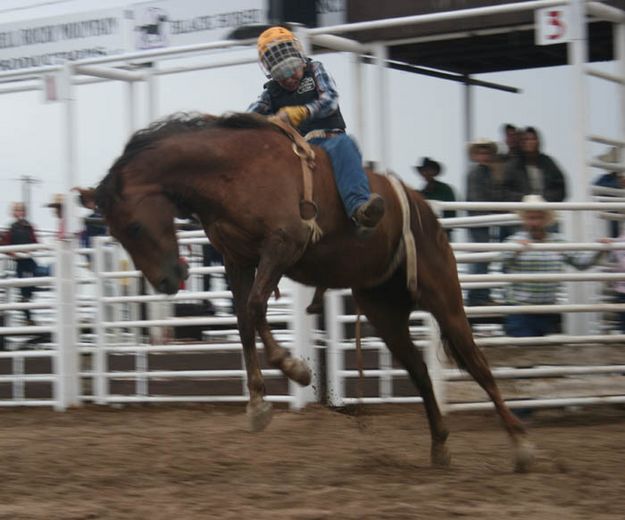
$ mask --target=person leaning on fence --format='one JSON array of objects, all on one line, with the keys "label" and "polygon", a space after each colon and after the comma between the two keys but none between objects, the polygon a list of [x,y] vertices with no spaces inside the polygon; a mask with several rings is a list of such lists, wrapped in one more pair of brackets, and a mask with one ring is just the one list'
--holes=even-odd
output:
[{"label": "person leaning on fence", "polygon": [[92,247],[92,239],[99,236],[107,236],[108,231],[101,212],[97,207],[94,200],[86,197],[81,193],[79,193],[79,200],[82,206],[90,210],[90,214],[83,218],[84,228],[80,233],[80,239],[81,247],[88,248]]},{"label": "person leaning on fence", "polygon": [[[497,147],[493,141],[481,139],[470,143],[468,149],[469,157],[474,163],[468,173],[467,178],[466,201],[471,202],[501,202],[500,186],[494,174],[494,164]],[[473,306],[494,304],[491,298],[490,289],[486,288],[469,289],[467,296],[467,304]],[[472,241],[480,243],[489,242],[491,229],[489,226],[469,227],[469,234]],[[485,262],[471,264],[471,274],[484,274],[488,272],[489,264]],[[494,213],[491,211],[468,211],[469,215],[476,216]]]},{"label": "person leaning on fence", "polygon": [[[455,202],[456,198],[452,186],[435,179],[443,172],[440,163],[427,157],[423,157],[421,164],[413,166],[425,180],[425,184],[423,188],[419,190],[425,199],[449,202]],[[443,218],[452,218],[456,216],[455,210],[443,210]],[[449,239],[451,235],[452,230],[446,230]]]},{"label": "person leaning on fence", "polygon": [[[625,273],[625,249],[616,249],[610,253],[610,258],[613,264],[613,268],[614,272]],[[625,281],[616,281],[613,286],[614,292],[615,303],[625,304]],[[619,324],[619,329],[622,334],[625,334],[625,311],[619,311],[617,313]],[[617,239],[616,237],[615,242],[621,243],[625,242],[625,229]]]},{"label": "person leaning on fence", "polygon": [[[26,219],[26,208],[24,203],[20,202],[16,202],[12,204],[12,215],[15,220],[10,225],[8,229],[2,237],[1,245],[20,245],[37,243],[38,242],[34,228],[30,222]],[[9,255],[15,258],[16,270],[16,274],[17,278],[31,278],[40,275],[40,268],[34,259],[28,253],[9,253]],[[21,302],[29,302],[35,290],[34,286],[20,287]],[[23,309],[24,315],[27,325],[34,325],[32,318],[30,309]]]},{"label": "person leaning on fence", "polygon": [[[562,236],[549,230],[555,219],[555,211],[543,209],[537,210],[528,209],[517,212],[522,222],[522,230],[509,237],[505,242],[523,245],[522,251],[504,251],[499,258],[508,274],[543,274],[564,272],[566,263],[581,270],[591,267],[606,253],[605,251],[591,252],[549,251],[532,249],[533,244],[566,243]],[[560,283],[555,281],[538,280],[534,281],[510,282],[506,292],[507,303],[511,305],[552,305],[556,303],[560,289]],[[560,326],[560,315],[556,313],[541,313],[537,314],[524,313],[506,315],[504,329],[507,335],[517,337],[542,336],[559,332]],[[546,203],[540,195],[528,195],[523,198],[523,203],[534,204]],[[610,243],[610,239],[605,238],[598,241],[602,243]]]},{"label": "person leaning on fence", "polygon": [[[619,190],[625,190],[625,172],[615,170],[600,175],[593,183],[594,186]],[[620,164],[621,151],[619,147],[612,147],[606,152],[598,156],[596,160],[613,165]],[[608,220],[608,231],[610,236],[616,239],[620,234],[620,226],[618,220]],[[620,196],[615,193],[611,196]],[[597,193],[601,196],[606,194]],[[620,214],[620,212],[615,213]]]},{"label": "person leaning on fence", "polygon": [[379,194],[371,193],[368,180],[362,166],[362,157],[355,143],[345,132],[346,126],[338,104],[338,94],[335,83],[322,64],[305,56],[301,44],[292,32],[283,27],[276,26],[268,29],[259,36],[257,46],[261,67],[269,79],[257,101],[250,106],[247,110],[266,115],[275,115],[297,128],[311,143],[324,149],[330,158],[337,187],[347,215],[352,219],[359,230],[365,231],[376,227],[384,213],[384,200]]}]

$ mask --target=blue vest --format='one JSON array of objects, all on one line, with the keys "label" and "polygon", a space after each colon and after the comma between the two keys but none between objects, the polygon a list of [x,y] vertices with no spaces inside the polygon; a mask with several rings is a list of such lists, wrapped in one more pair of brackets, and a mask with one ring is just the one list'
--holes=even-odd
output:
[{"label": "blue vest", "polygon": [[[266,83],[264,87],[266,88],[270,96],[272,105],[272,112],[277,113],[280,108],[288,106],[294,106],[305,105],[318,99],[318,94],[310,61],[309,60],[304,70],[304,74],[299,86],[295,91],[290,91],[283,89],[277,81],[273,80]],[[339,107],[335,112],[324,118],[313,118],[307,119],[299,126],[299,132],[304,135],[313,130],[346,129],[346,126]]]}]

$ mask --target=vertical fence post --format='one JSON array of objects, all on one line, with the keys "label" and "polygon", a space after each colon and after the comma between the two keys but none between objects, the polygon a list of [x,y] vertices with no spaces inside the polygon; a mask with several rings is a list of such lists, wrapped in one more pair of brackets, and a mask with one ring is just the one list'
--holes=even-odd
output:
[{"label": "vertical fence post", "polygon": [[[589,149],[586,138],[589,127],[589,94],[585,69],[588,58],[587,26],[585,0],[569,0],[571,16],[569,21],[572,37],[568,44],[568,60],[571,70],[570,88],[572,95],[572,106],[574,137],[574,143],[571,151],[574,159],[574,167],[571,173],[571,187],[570,200],[576,202],[584,202],[590,199],[590,174],[587,164]],[[575,242],[587,242],[592,240],[591,220],[586,212],[576,211],[571,216],[571,229],[570,234]],[[591,315],[586,313],[575,315],[567,313],[565,319],[567,333],[578,335],[586,333],[591,327]],[[589,300],[591,293],[590,284],[577,282],[568,284],[568,300],[573,303],[580,303]]]},{"label": "vertical fence post", "polygon": [[94,237],[94,270],[96,294],[96,318],[95,316],[96,341],[94,357],[92,367],[93,387],[94,400],[96,404],[106,404],[109,393],[109,387],[107,374],[108,368],[107,334],[104,324],[107,320],[106,306],[103,301],[105,294],[104,285],[106,281],[102,275],[105,270],[105,237]]},{"label": "vertical fence post", "polygon": [[375,63],[374,102],[377,107],[375,115],[375,124],[377,128],[377,133],[375,137],[375,141],[378,147],[379,166],[382,171],[386,170],[389,166],[390,160],[390,152],[388,143],[389,129],[389,102],[387,69],[387,62],[389,54],[388,47],[381,42],[378,42],[373,45],[375,59]]},{"label": "vertical fence post", "polygon": [[393,379],[391,374],[392,366],[392,357],[390,351],[384,343],[378,350],[378,360],[380,372],[379,381],[379,396],[385,401],[392,397],[393,393]]},{"label": "vertical fence post", "polygon": [[306,313],[306,308],[307,304],[312,298],[314,289],[302,285],[298,283],[291,282],[292,286],[292,311],[293,319],[292,323],[294,343],[292,351],[293,356],[301,358],[308,364],[312,371],[312,383],[307,387],[302,387],[296,383],[289,381],[289,393],[294,396],[292,407],[298,409],[304,407],[307,403],[315,400],[315,393],[314,388],[318,388],[317,380],[318,374],[318,368],[315,363],[314,348],[313,329],[315,322],[315,317]]},{"label": "vertical fence post", "polygon": [[325,323],[327,331],[327,344],[326,348],[327,368],[327,402],[332,406],[342,406],[344,397],[344,380],[341,374],[344,368],[344,357],[341,345],[344,338],[344,329],[340,317],[344,315],[344,306],[342,298],[339,291],[333,290],[327,292],[325,296],[326,301],[325,310]]},{"label": "vertical fence post", "polygon": [[427,324],[429,332],[430,340],[425,352],[425,358],[435,397],[442,414],[445,414],[447,406],[444,370],[441,364],[441,360],[446,358],[441,339],[440,330],[437,322],[431,314],[428,314],[425,320]]},{"label": "vertical fence post", "polygon": [[66,239],[57,241],[56,250],[56,261],[54,267],[55,273],[57,313],[56,342],[57,346],[56,367],[57,380],[55,400],[55,409],[64,410],[68,407],[78,405],[79,399],[80,378],[79,373],[79,353],[77,345],[77,330],[75,296],[76,292],[74,256],[72,240]]}]

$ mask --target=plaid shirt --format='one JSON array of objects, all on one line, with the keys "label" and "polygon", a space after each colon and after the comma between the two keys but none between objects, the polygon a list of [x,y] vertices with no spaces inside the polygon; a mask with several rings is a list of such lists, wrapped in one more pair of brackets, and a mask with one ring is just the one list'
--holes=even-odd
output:
[{"label": "plaid shirt", "polygon": [[[560,273],[564,271],[566,263],[578,269],[586,269],[594,265],[602,254],[601,251],[593,252],[541,251],[529,249],[522,251],[505,251],[499,256],[505,272],[513,274],[543,273]],[[536,282],[512,282],[507,288],[507,297],[508,303],[516,305],[530,305],[551,304],[555,303],[560,289],[560,282],[534,281]],[[523,240],[534,242],[527,231],[521,231],[507,238],[506,242],[515,242]],[[563,237],[558,234],[548,233],[542,243],[566,243]]]},{"label": "plaid shirt", "polygon": [[[305,105],[308,109],[310,114],[309,119],[324,118],[332,114],[338,110],[338,94],[334,80],[327,72],[322,64],[317,61],[311,61],[310,64],[316,87],[317,95],[317,99],[309,104]],[[257,100],[248,107],[248,111],[268,115],[273,114],[272,103],[268,89],[265,88]]]}]

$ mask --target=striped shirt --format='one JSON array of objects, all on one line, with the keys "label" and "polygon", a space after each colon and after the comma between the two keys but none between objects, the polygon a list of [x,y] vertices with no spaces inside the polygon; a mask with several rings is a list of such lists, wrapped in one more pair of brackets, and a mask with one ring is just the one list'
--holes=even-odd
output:
[{"label": "striped shirt", "polygon": [[[338,101],[339,96],[337,91],[335,82],[325,69],[322,63],[315,61],[310,62],[316,87],[317,95],[317,99],[312,102],[305,105],[310,114],[309,118],[313,119],[317,118],[321,119],[331,115],[337,111],[339,106]],[[248,111],[268,115],[273,114],[271,98],[268,89],[264,89],[259,98],[253,104],[248,107]]]},{"label": "striped shirt", "polygon": [[[597,262],[603,252],[543,251],[534,250],[530,249],[521,251],[505,251],[499,257],[505,272],[512,274],[523,274],[534,273],[539,274],[564,272],[566,263],[580,270],[589,268]],[[560,288],[560,282],[534,281],[528,282],[512,282],[507,288],[507,299],[509,304],[524,305],[555,304]],[[527,231],[521,231],[507,238],[506,242],[515,242],[526,240],[537,243],[567,243],[560,234],[548,233],[544,240],[537,242],[531,239]]]}]

